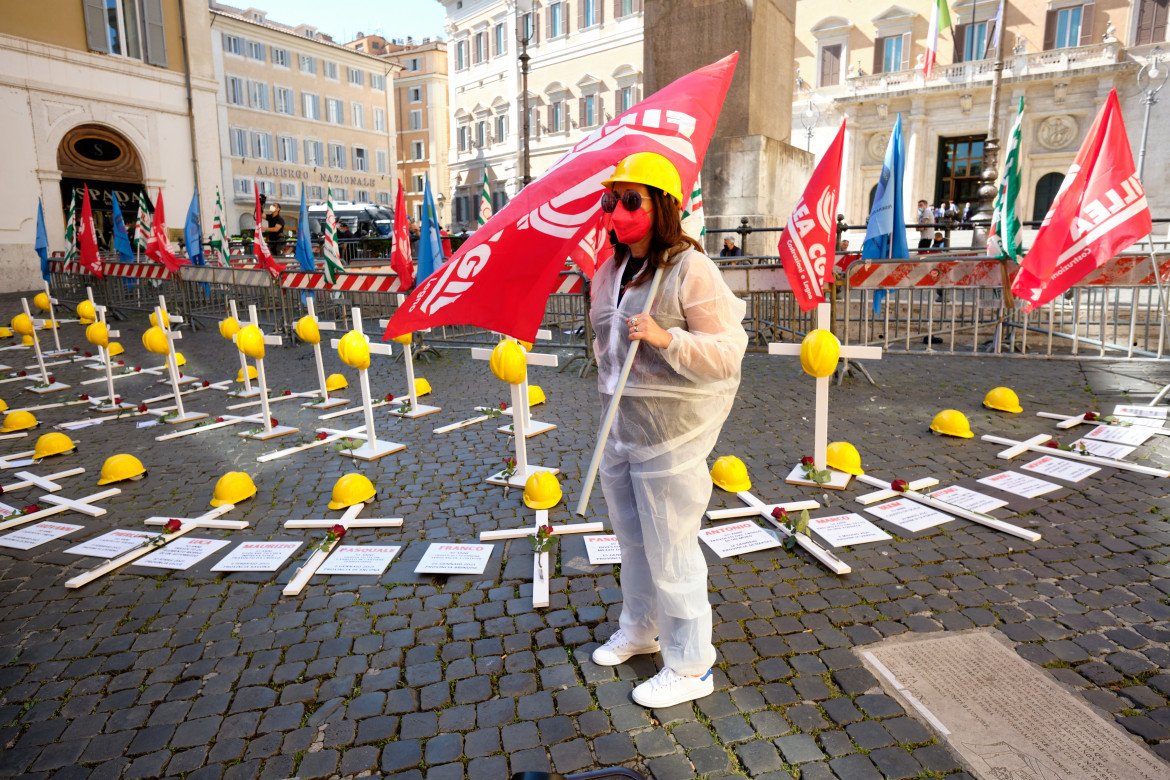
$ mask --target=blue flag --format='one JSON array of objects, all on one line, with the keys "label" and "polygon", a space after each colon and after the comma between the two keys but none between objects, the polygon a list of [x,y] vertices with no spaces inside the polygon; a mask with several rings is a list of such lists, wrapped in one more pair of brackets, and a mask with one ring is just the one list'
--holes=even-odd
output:
[{"label": "blue flag", "polygon": [[205,266],[205,259],[203,254],[199,204],[198,199],[198,191],[196,190],[193,195],[187,216],[184,231],[184,242],[189,260],[194,265]]},{"label": "blue flag", "polygon": [[434,202],[429,184],[429,174],[425,174],[424,187],[424,201],[420,223],[420,232],[416,279],[416,286],[420,284],[444,263],[443,249]]},{"label": "blue flag", "polygon": [[[868,222],[861,256],[863,260],[898,258],[909,258],[904,215],[904,197],[905,159],[901,116],[899,112],[887,149]],[[874,297],[874,311],[879,312],[886,291],[876,291]]]},{"label": "blue flag", "polygon": [[43,213],[43,204],[39,198],[35,241],[34,248],[41,261],[41,271],[43,278],[46,283],[50,281],[50,275],[48,249],[49,248]]},{"label": "blue flag", "polygon": [[120,262],[131,263],[135,261],[134,255],[118,200],[116,192],[111,192],[112,200],[114,243]]},{"label": "blue flag", "polygon": [[310,236],[310,224],[308,216],[304,185],[302,182],[301,191],[301,201],[297,227],[297,237],[294,255],[299,264],[302,271],[311,272],[315,270],[315,264]]}]

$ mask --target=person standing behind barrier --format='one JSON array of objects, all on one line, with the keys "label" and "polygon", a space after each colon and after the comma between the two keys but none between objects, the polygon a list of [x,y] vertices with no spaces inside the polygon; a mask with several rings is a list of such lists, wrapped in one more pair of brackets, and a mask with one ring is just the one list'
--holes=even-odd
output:
[{"label": "person standing behind barrier", "polygon": [[286,245],[285,222],[280,213],[280,207],[279,203],[273,203],[265,217],[266,224],[262,229],[273,256],[280,256],[284,254]]},{"label": "person standing behind barrier", "polygon": [[930,227],[934,222],[934,214],[926,200],[919,200],[917,214],[919,238],[918,248],[921,249],[929,248],[932,240]]},{"label": "person standing behind barrier", "polygon": [[[631,692],[634,702],[655,709],[697,699],[714,692],[711,666],[715,662],[706,563],[697,535],[713,489],[706,462],[733,403],[748,339],[741,322],[747,306],[734,296],[698,243],[683,234],[681,224],[682,191],[679,173],[663,155],[639,152],[622,160],[605,184],[611,188],[601,198],[615,257],[598,268],[591,285],[590,319],[594,329],[599,391],[603,410],[611,404],[620,372],[633,342],[641,341],[600,462],[601,485],[622,557],[620,579],[623,601],[618,631],[592,653],[594,664],[613,667],[636,655],[662,651],[663,669]],[[657,301],[648,300],[651,276],[659,266],[663,269]]]},{"label": "person standing behind barrier", "polygon": [[[734,238],[728,237],[724,239],[722,250],[720,252],[720,257],[742,257],[743,253],[742,249],[736,246]],[[735,264],[734,261],[730,264]]]},{"label": "person standing behind barrier", "polygon": [[352,260],[354,253],[354,247],[351,233],[348,224],[343,220],[338,220],[337,227],[337,238],[339,253],[344,261]]}]

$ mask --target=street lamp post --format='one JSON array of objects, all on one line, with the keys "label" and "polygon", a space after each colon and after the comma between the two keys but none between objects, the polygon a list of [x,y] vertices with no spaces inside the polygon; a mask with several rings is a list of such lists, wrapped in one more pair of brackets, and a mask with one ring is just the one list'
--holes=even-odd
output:
[{"label": "street lamp post", "polygon": [[531,182],[530,165],[530,123],[528,97],[528,82],[530,55],[526,52],[531,34],[529,23],[532,3],[528,2],[517,2],[517,8],[521,22],[518,28],[518,40],[520,51],[518,58],[521,70],[521,124],[523,129],[522,144],[522,187],[526,187]]},{"label": "street lamp post", "polygon": [[[1136,173],[1144,186],[1144,166],[1147,148],[1148,134],[1152,107],[1157,101],[1157,95],[1170,78],[1170,69],[1160,62],[1162,54],[1161,47],[1155,47],[1149,61],[1142,66],[1137,79],[1139,88],[1143,93],[1143,102],[1145,106],[1144,119]],[[1150,255],[1154,277],[1157,287],[1161,317],[1157,355],[1162,356],[1168,316],[1167,304],[1162,284],[1156,255],[1151,237],[1147,237],[1149,241]],[[1170,384],[1163,387],[1151,403],[1151,406],[1157,405],[1170,391]]]},{"label": "street lamp post", "polygon": [[[973,245],[980,246],[986,243],[990,227],[994,202],[997,192],[999,142],[998,133],[998,120],[1003,67],[1004,49],[1006,39],[1005,30],[998,30],[991,92],[988,130],[984,145],[984,152],[980,186],[978,191],[979,205],[971,220],[974,224]],[[1007,13],[1005,0],[1004,19]]]}]

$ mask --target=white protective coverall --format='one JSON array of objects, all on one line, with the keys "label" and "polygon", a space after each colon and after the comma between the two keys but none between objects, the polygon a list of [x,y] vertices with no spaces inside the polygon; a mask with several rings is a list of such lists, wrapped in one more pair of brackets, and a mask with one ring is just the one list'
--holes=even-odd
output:
[{"label": "white protective coverall", "polygon": [[748,337],[741,324],[747,306],[727,288],[716,265],[704,254],[691,248],[675,256],[675,262],[664,269],[656,304],[648,302],[649,280],[629,289],[617,300],[625,258],[617,257],[599,267],[592,282],[591,320],[596,336],[595,351],[603,413],[608,408],[630,344],[626,319],[645,310],[674,338],[665,350],[644,343],[638,350],[600,464],[601,484],[622,556],[620,581],[624,601],[619,626],[634,645],[647,646],[658,636],[665,665],[681,675],[703,675],[715,662],[706,565],[697,534],[713,488],[706,464],[737,392]]}]

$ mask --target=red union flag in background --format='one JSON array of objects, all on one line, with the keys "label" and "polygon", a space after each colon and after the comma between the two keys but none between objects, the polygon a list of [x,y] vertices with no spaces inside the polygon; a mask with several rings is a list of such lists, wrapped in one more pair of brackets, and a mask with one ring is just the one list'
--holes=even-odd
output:
[{"label": "red union flag in background", "polygon": [[1025,311],[1031,311],[1061,294],[1091,271],[1099,267],[1136,241],[1149,234],[1152,228],[1151,216],[1142,185],[1137,176],[1116,92],[1112,90],[1089,131],[1011,286],[1013,294],[1025,302]]},{"label": "red union flag in background", "polygon": [[816,168],[805,190],[795,206],[779,242],[778,250],[788,279],[802,311],[809,311],[824,300],[824,285],[832,281],[833,265],[836,243],[836,209],[840,188],[840,180],[845,124],[844,119],[834,140]]},{"label": "red union flag in background", "polygon": [[253,245],[253,253],[258,263],[275,278],[279,277],[282,267],[276,263],[264,237],[262,223],[263,217],[258,189],[258,185],[254,183],[255,207],[255,223]]},{"label": "red union flag in background", "polygon": [[739,55],[735,53],[673,82],[585,137],[536,181],[527,186],[464,243],[449,261],[424,280],[392,318],[384,336],[388,338],[439,325],[472,324],[531,342],[543,316],[546,299],[555,287],[567,260],[572,262],[591,278],[599,258],[609,251],[599,203],[604,181],[621,159],[635,152],[650,151],[665,155],[679,170],[683,193],[689,193],[700,169]]},{"label": "red union flag in background", "polygon": [[391,268],[399,277],[401,284],[401,289],[409,289],[414,283],[414,271],[411,244],[403,186],[401,180],[398,180],[398,190],[395,207],[393,231],[394,235],[391,257]]},{"label": "red union flag in background", "polygon": [[84,188],[80,227],[78,234],[79,242],[79,262],[98,278],[103,278],[103,269],[99,254],[87,183]]},{"label": "red union flag in background", "polygon": [[169,247],[169,238],[166,230],[163,199],[160,187],[151,223],[151,232],[146,247],[145,254],[148,259],[162,264],[172,273],[177,271],[184,261],[177,258]]}]

